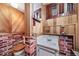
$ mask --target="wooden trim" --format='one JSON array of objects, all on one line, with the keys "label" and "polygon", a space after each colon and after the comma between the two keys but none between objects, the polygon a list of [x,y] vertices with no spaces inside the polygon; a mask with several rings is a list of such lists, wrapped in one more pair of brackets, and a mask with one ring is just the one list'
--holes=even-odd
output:
[{"label": "wooden trim", "polygon": [[66,35],[54,34],[43,34],[45,35],[49,35],[60,36],[68,36],[73,37],[75,35]]}]

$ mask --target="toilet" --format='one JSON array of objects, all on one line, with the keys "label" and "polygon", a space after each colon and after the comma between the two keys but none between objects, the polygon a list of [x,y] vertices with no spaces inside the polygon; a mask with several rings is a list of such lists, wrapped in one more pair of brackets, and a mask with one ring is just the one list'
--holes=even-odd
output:
[{"label": "toilet", "polygon": [[13,48],[13,52],[14,56],[24,56],[25,55],[24,50],[24,44],[20,43],[18,44]]},{"label": "toilet", "polygon": [[14,52],[14,56],[24,56],[24,49],[16,52]]}]

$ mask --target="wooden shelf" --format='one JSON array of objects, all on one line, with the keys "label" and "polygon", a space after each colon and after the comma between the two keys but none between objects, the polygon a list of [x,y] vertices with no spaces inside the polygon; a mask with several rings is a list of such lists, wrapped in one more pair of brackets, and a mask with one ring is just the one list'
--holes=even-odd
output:
[{"label": "wooden shelf", "polygon": [[73,35],[66,35],[54,34],[43,34],[46,35],[51,35],[60,36],[64,36],[73,37]]}]

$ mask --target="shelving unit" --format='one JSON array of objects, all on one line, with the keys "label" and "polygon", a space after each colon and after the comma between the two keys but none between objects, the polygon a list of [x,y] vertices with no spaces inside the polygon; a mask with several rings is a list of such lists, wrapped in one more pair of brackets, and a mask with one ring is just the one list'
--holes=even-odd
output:
[{"label": "shelving unit", "polygon": [[60,54],[63,54],[69,56],[71,55],[71,49],[72,51],[74,47],[73,46],[73,36],[71,35],[61,35],[59,38],[59,50]]},{"label": "shelving unit", "polygon": [[19,34],[12,34],[13,38],[12,38],[14,41],[13,45],[15,46],[15,45],[19,43],[23,43],[23,36]]},{"label": "shelving unit", "polygon": [[11,38],[11,34],[7,33],[6,35],[5,33],[2,35],[0,35],[0,56],[12,56],[12,52],[11,49],[13,45],[13,40]]},{"label": "shelving unit", "polygon": [[13,52],[14,54],[13,50],[14,52],[14,48],[17,44],[22,43],[23,43],[23,36],[19,34],[15,34],[7,33],[1,33],[0,36],[0,56],[10,56],[14,55]]},{"label": "shelving unit", "polygon": [[[23,49],[26,55],[31,56],[35,56],[37,52],[36,47],[36,42],[35,38],[31,37],[33,38],[28,37],[24,35],[24,36],[20,34],[10,34],[12,33],[4,34],[6,33],[2,34],[4,35],[0,34],[0,56],[10,56],[14,55],[14,48],[21,43],[24,45],[24,49]],[[25,39],[25,44],[24,42]],[[15,50],[17,50],[16,48]],[[19,46],[19,48],[20,48],[20,47]],[[18,51],[19,51],[19,50],[18,49]]]},{"label": "shelving unit", "polygon": [[28,56],[35,56],[37,53],[37,51],[36,48],[37,50],[36,45],[36,40],[34,38],[26,37],[25,38],[25,54]]},{"label": "shelving unit", "polygon": [[59,45],[59,55],[71,56],[72,54],[72,50],[74,50],[74,41],[73,43],[74,39],[73,35],[66,35],[54,34],[44,34],[47,35],[53,35],[51,36],[55,35],[53,36],[59,36],[59,43],[58,41]]}]

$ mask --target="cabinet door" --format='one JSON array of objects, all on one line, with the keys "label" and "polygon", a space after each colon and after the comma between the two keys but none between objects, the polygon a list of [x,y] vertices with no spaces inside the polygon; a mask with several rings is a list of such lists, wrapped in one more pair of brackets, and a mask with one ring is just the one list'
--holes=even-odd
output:
[{"label": "cabinet door", "polygon": [[64,17],[58,17],[56,20],[56,25],[63,25],[64,23]]},{"label": "cabinet door", "polygon": [[45,34],[51,33],[50,32],[50,27],[49,26],[45,26],[43,30]]},{"label": "cabinet door", "polygon": [[73,24],[77,22],[77,15],[72,15],[68,16],[68,24]]},{"label": "cabinet door", "polygon": [[77,15],[72,15],[72,23],[77,23]]},{"label": "cabinet door", "polygon": [[68,33],[68,26],[64,26],[64,31],[67,35]]},{"label": "cabinet door", "polygon": [[54,34],[54,28],[53,25],[50,29],[50,34]]},{"label": "cabinet door", "polygon": [[69,27],[68,25],[68,34],[73,35],[75,34],[75,26],[74,25],[70,25]]},{"label": "cabinet door", "polygon": [[65,25],[64,31],[66,34],[73,35],[75,34],[75,25],[67,25],[66,27]]},{"label": "cabinet door", "polygon": [[60,26],[56,26],[56,34],[60,34]]}]

